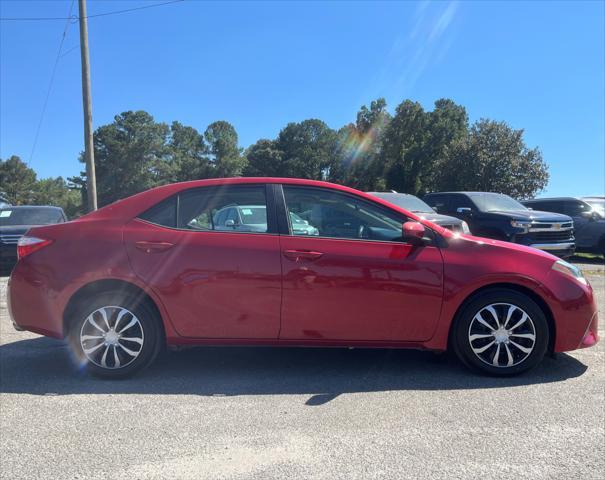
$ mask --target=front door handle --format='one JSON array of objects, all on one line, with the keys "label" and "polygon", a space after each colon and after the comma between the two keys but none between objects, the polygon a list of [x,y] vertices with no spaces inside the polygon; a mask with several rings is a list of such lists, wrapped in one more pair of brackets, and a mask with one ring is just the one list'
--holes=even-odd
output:
[{"label": "front door handle", "polygon": [[283,255],[287,258],[297,261],[301,259],[312,260],[318,259],[323,256],[322,252],[303,250],[284,250]]},{"label": "front door handle", "polygon": [[169,242],[153,241],[139,241],[135,243],[135,247],[145,253],[157,253],[162,252],[174,247],[174,244]]}]

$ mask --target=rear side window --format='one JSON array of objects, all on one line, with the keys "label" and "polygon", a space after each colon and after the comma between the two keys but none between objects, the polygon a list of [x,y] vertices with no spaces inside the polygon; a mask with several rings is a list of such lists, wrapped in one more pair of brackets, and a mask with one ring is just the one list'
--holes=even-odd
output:
[{"label": "rear side window", "polygon": [[177,203],[177,197],[173,196],[159,203],[139,216],[142,219],[155,224],[173,228],[176,228],[176,223],[177,213],[176,209]]},{"label": "rear side window", "polygon": [[193,231],[214,231],[250,233],[269,233],[269,224],[267,210],[267,200],[264,186],[238,186],[205,187],[188,190],[161,202],[142,214],[139,218],[163,226]]}]

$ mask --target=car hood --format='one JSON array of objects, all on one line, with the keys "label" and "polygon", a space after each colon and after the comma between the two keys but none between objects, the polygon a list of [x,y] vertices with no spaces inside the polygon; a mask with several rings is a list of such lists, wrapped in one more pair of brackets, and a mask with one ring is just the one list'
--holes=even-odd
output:
[{"label": "car hood", "polygon": [[536,221],[543,222],[568,222],[572,221],[572,218],[566,215],[556,213],[533,210],[517,210],[513,211],[490,211],[489,213],[508,217],[512,217],[516,220]]},{"label": "car hood", "polygon": [[415,212],[421,219],[429,221],[438,225],[458,225],[462,223],[462,220],[455,217],[440,214],[436,213],[422,212]]},{"label": "car hood", "polygon": [[16,235],[20,234],[21,235],[25,234],[28,230],[36,226],[37,225],[18,225],[16,226],[0,226],[0,234],[5,235]]}]

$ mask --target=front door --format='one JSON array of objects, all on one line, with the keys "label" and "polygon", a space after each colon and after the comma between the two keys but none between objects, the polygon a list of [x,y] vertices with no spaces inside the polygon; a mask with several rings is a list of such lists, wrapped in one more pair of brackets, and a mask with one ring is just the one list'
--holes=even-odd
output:
[{"label": "front door", "polygon": [[443,286],[443,263],[440,250],[433,244],[420,247],[404,243],[401,238],[401,226],[405,219],[401,214],[356,196],[321,188],[284,185],[284,196],[291,225],[293,217],[307,222],[307,228],[290,228],[291,234],[281,236],[281,249],[283,257],[283,290],[281,339],[360,341],[420,341],[429,339],[435,330],[441,309]]},{"label": "front door", "polygon": [[157,293],[166,308],[177,332],[184,337],[209,338],[241,338],[276,339],[279,331],[281,298],[281,260],[274,211],[266,205],[273,205],[264,185],[233,185],[217,187],[204,187],[186,191],[161,203],[128,224],[124,232],[125,243],[134,272]]}]

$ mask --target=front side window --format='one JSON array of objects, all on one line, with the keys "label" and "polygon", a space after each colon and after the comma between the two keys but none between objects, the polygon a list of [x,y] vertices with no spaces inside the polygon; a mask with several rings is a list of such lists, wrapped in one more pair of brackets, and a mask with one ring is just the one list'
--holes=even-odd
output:
[{"label": "front side window", "polygon": [[569,201],[571,202],[566,202],[565,207],[565,213],[570,216],[580,216],[585,213],[590,211],[593,209],[587,203],[576,201]]},{"label": "front side window", "polygon": [[144,220],[163,226],[193,231],[213,231],[232,232],[265,233],[269,232],[267,216],[267,204],[264,186],[235,185],[219,187],[203,187],[184,191],[156,205],[140,216]]},{"label": "front side window", "polygon": [[284,186],[284,193],[286,204],[289,214],[291,231],[293,235],[307,236],[316,236],[346,239],[367,239],[387,241],[401,241],[402,231],[402,224],[406,219],[397,214],[350,195],[323,189],[315,188],[288,186]]}]

